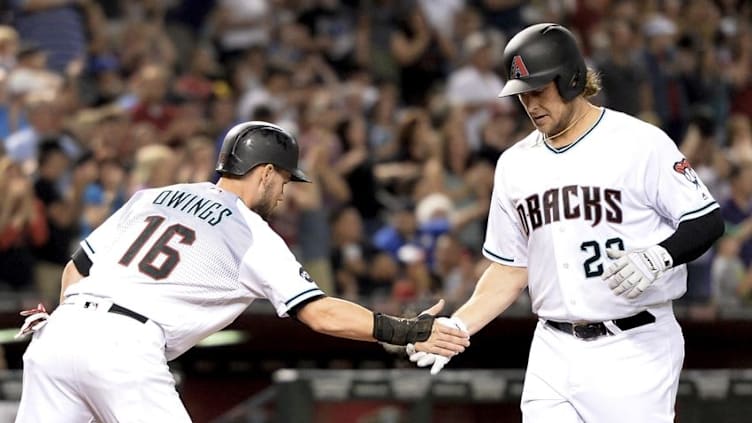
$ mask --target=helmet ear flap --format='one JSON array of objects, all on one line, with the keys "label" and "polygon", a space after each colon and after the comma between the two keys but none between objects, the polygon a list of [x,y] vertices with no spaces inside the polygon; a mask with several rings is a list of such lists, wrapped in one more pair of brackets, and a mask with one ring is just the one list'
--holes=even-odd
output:
[{"label": "helmet ear flap", "polygon": [[582,92],[584,88],[585,76],[582,70],[578,68],[573,70],[568,81],[564,80],[559,76],[556,81],[560,96],[566,101],[570,101]]},{"label": "helmet ear flap", "polygon": [[570,88],[574,89],[578,84],[579,82],[580,73],[579,71],[575,71],[573,74],[569,84]]}]

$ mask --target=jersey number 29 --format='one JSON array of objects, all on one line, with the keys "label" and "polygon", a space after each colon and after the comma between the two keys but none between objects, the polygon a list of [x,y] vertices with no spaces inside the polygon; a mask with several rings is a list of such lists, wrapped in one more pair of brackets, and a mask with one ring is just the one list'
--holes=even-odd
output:
[{"label": "jersey number 29", "polygon": [[[138,263],[139,270],[154,279],[160,280],[169,276],[181,259],[178,251],[167,244],[177,235],[181,244],[192,245],[196,238],[194,230],[180,224],[173,224],[165,229]],[[119,264],[127,267],[143,247],[165,220],[162,216],[153,215],[145,218],[147,225],[121,258]],[[166,257],[159,266],[155,265],[156,259],[163,253]]]}]

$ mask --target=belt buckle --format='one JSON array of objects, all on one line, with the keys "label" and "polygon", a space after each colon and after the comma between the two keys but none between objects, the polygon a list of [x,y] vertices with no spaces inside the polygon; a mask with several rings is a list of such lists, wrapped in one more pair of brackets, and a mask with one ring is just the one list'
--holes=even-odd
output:
[{"label": "belt buckle", "polygon": [[583,340],[587,341],[591,341],[596,339],[604,334],[599,324],[595,323],[583,322],[576,323],[572,323],[572,335],[577,338]]}]

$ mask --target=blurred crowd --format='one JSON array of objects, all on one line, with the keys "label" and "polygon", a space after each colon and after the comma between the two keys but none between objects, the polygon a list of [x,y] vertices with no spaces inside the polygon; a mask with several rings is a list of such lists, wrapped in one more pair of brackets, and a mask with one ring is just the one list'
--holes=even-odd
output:
[{"label": "blurred crowd", "polygon": [[639,117],[663,128],[683,151],[721,205],[728,232],[713,250],[690,265],[689,291],[682,301],[696,318],[716,318],[721,310],[752,305],[752,4],[744,0],[198,0],[8,0],[0,14],[0,294],[23,302],[56,305],[61,271],[75,245],[139,189],[175,183],[215,180],[215,154],[227,129],[241,120],[273,121],[294,133],[301,144],[302,166],[316,183],[291,184],[271,223],[326,292],[368,303],[382,311],[401,314],[407,305],[445,298],[453,307],[467,299],[487,263],[481,254],[495,162],[501,153],[533,128],[516,100],[496,98],[504,83],[500,60],[506,40],[528,24],[545,21],[564,23],[576,33],[590,65],[601,73],[604,89],[595,102]]}]

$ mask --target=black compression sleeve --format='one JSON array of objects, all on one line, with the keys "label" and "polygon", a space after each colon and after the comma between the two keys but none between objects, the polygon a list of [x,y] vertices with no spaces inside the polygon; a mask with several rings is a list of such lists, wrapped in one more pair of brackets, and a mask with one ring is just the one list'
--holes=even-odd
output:
[{"label": "black compression sleeve", "polygon": [[720,214],[720,210],[716,210],[695,219],[685,221],[680,223],[676,231],[670,237],[658,244],[662,247],[666,249],[673,259],[673,265],[676,266],[689,262],[697,258],[707,251],[713,244],[716,240],[722,236],[724,232],[724,222]]},{"label": "black compression sleeve", "polygon": [[88,276],[92,263],[88,256],[83,249],[79,246],[74,252],[71,257],[72,260],[77,270],[80,274],[84,276]]}]

